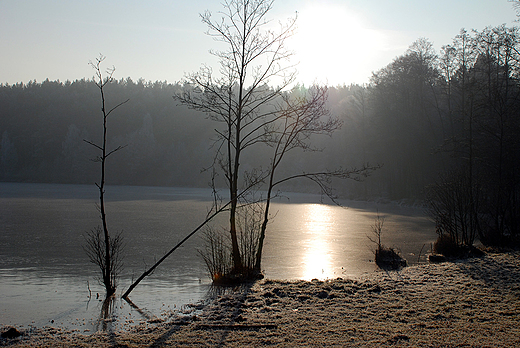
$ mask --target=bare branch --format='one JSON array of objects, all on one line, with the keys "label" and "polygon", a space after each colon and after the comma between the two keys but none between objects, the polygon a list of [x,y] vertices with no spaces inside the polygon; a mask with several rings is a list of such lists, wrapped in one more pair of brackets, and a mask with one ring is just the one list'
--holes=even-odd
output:
[{"label": "bare branch", "polygon": [[128,99],[118,104],[112,108],[106,113],[106,117],[108,117],[108,115],[121,106],[127,103],[130,99]]},{"label": "bare branch", "polygon": [[119,146],[106,154],[105,158],[106,158],[112,154],[128,146],[129,145],[125,145],[123,146]]},{"label": "bare branch", "polygon": [[84,139],[83,140],[83,141],[95,147],[100,150],[103,150],[101,149],[103,148],[98,145],[88,140]]}]

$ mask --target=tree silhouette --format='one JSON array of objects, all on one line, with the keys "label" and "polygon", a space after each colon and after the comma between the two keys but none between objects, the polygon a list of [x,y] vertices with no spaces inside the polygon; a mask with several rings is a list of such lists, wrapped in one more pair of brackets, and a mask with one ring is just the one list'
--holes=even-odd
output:
[{"label": "tree silhouette", "polygon": [[[225,11],[221,13],[224,18],[213,21],[210,11],[201,15],[202,21],[208,25],[208,34],[227,46],[227,50],[211,52],[220,60],[221,76],[217,78],[210,67],[203,67],[200,72],[190,75],[186,82],[191,88],[176,96],[177,100],[191,108],[207,113],[212,120],[222,123],[224,127],[216,131],[218,152],[214,163],[223,173],[227,183],[231,204],[229,210],[229,229],[232,247],[233,272],[240,273],[244,270],[237,235],[236,220],[239,194],[241,190],[241,158],[244,151],[265,141],[273,131],[271,126],[280,117],[273,109],[273,104],[283,90],[294,81],[294,72],[290,66],[282,64],[293,54],[285,48],[285,42],[293,33],[295,19],[291,19],[286,25],[281,25],[278,33],[265,28],[268,23],[266,16],[272,7],[274,1],[256,0],[231,0],[223,3]],[[268,82],[275,77],[279,79],[278,87],[270,89]]]},{"label": "tree silhouette", "polygon": [[99,209],[102,223],[102,227],[90,232],[87,237],[87,244],[85,249],[92,263],[96,264],[100,268],[102,275],[101,279],[106,291],[107,298],[113,295],[116,289],[116,279],[122,266],[121,262],[122,240],[121,232],[114,236],[110,236],[106,220],[105,201],[104,197],[105,193],[105,182],[106,164],[108,157],[123,148],[123,146],[119,146],[112,150],[107,150],[107,119],[110,114],[122,105],[128,102],[128,100],[124,101],[109,109],[106,106],[105,93],[104,89],[113,79],[114,68],[107,69],[107,77],[104,77],[101,68],[101,63],[105,60],[104,56],[100,55],[95,62],[89,62],[95,72],[97,79],[96,85],[100,91],[101,103],[101,110],[103,118],[103,133],[101,145],[99,145],[89,140],[84,141],[98,149],[102,153],[94,160],[101,163],[101,177],[99,183],[95,183],[99,190]]}]

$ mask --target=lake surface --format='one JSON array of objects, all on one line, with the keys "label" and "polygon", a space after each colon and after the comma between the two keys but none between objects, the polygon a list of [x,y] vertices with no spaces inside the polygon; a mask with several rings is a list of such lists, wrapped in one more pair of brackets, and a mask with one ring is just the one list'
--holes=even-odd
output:
[{"label": "lake surface", "polygon": [[[97,188],[92,185],[72,185],[0,183],[0,325],[15,325],[21,327],[55,325],[83,332],[90,332],[100,329],[104,321],[99,319],[103,303],[95,295],[103,296],[103,288],[98,284],[96,266],[90,263],[83,249],[85,234],[101,223],[96,205],[98,198]],[[398,248],[410,265],[425,260],[425,254],[436,237],[433,224],[426,216],[421,208],[365,202],[342,201],[343,207],[322,203],[319,195],[291,194],[277,200],[272,209],[273,215],[267,233],[264,250],[263,267],[265,277],[273,279],[321,279],[341,277],[355,277],[377,270],[373,260],[374,244],[367,239],[377,214],[385,218],[382,241],[385,245]],[[211,204],[211,193],[209,189],[110,186],[106,190],[108,227],[113,234],[122,230],[125,242],[124,271],[119,281],[118,294],[122,293],[137,277],[203,221]],[[196,250],[202,246],[200,236],[195,235],[157,268],[153,275],[146,278],[135,288],[130,297],[140,310],[119,299],[113,305],[113,326],[125,326],[155,316],[159,317],[171,310],[179,310],[185,305],[206,298],[211,291],[210,283],[204,264]]]}]

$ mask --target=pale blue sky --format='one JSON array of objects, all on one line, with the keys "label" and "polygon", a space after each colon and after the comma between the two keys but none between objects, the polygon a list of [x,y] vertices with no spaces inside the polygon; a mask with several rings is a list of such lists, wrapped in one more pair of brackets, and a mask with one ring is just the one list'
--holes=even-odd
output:
[{"label": "pale blue sky", "polygon": [[[40,82],[46,78],[63,81],[92,77],[93,73],[87,62],[102,53],[107,57],[106,64],[116,66],[115,77],[175,82],[181,80],[186,73],[198,71],[202,64],[215,65],[215,60],[207,51],[219,46],[203,33],[206,29],[198,14],[210,9],[214,13],[221,9],[220,0],[185,0],[181,1],[153,0],[142,1],[130,0],[0,0],[0,83],[27,82],[34,79]],[[276,21],[283,21],[298,12],[298,32],[288,45],[295,51],[294,62],[298,62],[299,82],[309,84],[316,81],[333,85],[367,82],[372,72],[384,67],[397,56],[402,54],[411,43],[420,37],[425,37],[432,41],[437,51],[443,44],[448,44],[461,28],[482,30],[485,26],[515,25],[516,15],[509,0],[369,0],[277,0],[269,17]]]}]

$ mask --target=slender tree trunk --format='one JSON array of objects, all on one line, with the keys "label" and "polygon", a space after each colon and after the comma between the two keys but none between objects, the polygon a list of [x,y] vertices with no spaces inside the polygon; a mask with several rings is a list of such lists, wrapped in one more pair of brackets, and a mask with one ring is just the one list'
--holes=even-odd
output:
[{"label": "slender tree trunk", "polygon": [[238,242],[236,224],[237,197],[236,191],[232,190],[231,194],[231,199],[232,203],[230,209],[230,230],[232,245],[232,254],[234,269],[235,272],[241,272],[243,267]]},{"label": "slender tree trunk", "polygon": [[106,219],[104,199],[105,171],[105,165],[107,156],[106,151],[107,127],[107,115],[105,105],[105,100],[104,96],[103,85],[101,85],[100,90],[102,101],[103,125],[103,139],[101,161],[101,180],[98,186],[100,193],[100,211],[104,235],[105,247],[105,270],[103,277],[107,298],[114,294],[115,290],[115,285],[112,280],[113,277],[111,264],[112,262],[111,255],[110,239]]},{"label": "slender tree trunk", "polygon": [[270,203],[272,191],[272,184],[273,180],[271,175],[271,178],[267,194],[267,198],[266,203],[264,214],[264,219],[261,228],[258,244],[255,263],[254,270],[259,273],[261,272],[261,262],[266,231],[269,218]]},{"label": "slender tree trunk", "polygon": [[[238,273],[242,273],[243,267],[242,258],[240,252],[240,248],[238,243],[236,223],[236,217],[238,201],[238,187],[240,160],[242,146],[241,139],[241,133],[244,99],[244,88],[247,64],[245,58],[247,52],[246,45],[246,39],[242,40],[240,69],[239,78],[239,87],[238,104],[234,127],[235,132],[234,147],[234,155],[231,175],[232,179],[230,187],[230,198],[232,202],[230,210],[230,231],[232,246],[232,255],[234,267],[234,271]],[[244,7],[243,20],[243,37],[246,38],[247,28],[246,30],[247,16],[246,7]],[[229,134],[228,147],[230,146],[231,138],[231,134]]]},{"label": "slender tree trunk", "polygon": [[119,256],[122,248],[120,234],[113,238],[110,237],[107,225],[104,196],[106,161],[109,156],[123,148],[125,146],[120,146],[111,151],[107,151],[107,120],[109,115],[115,110],[130,100],[127,100],[108,110],[107,111],[104,92],[104,86],[112,81],[112,76],[115,68],[107,70],[108,76],[104,78],[100,67],[105,57],[101,55],[97,58],[95,63],[90,62],[91,67],[96,71],[96,75],[99,80],[95,85],[99,88],[101,99],[101,109],[103,117],[103,130],[102,141],[99,145],[91,141],[84,139],[85,142],[93,146],[98,150],[101,151],[101,155],[96,158],[95,162],[101,162],[101,173],[100,182],[95,184],[99,190],[99,208],[102,222],[103,236],[101,236],[101,232],[99,227],[87,242],[88,246],[86,250],[92,262],[99,266],[102,274],[102,282],[105,287],[107,298],[113,295],[116,289],[116,278],[119,266]]},{"label": "slender tree trunk", "polygon": [[[240,142],[241,108],[240,105],[236,117],[235,131],[234,158],[231,154],[231,144],[232,138],[228,139],[229,166],[230,170],[229,174],[231,179],[230,184],[230,198],[231,202],[230,213],[230,231],[232,246],[232,255],[234,272],[240,273],[242,271],[243,267],[238,241],[236,223],[236,215],[238,203],[238,188],[240,157],[240,148],[241,144]],[[240,92],[239,99],[241,102],[242,94],[242,85],[240,85]],[[229,135],[231,138],[231,131]]]}]

